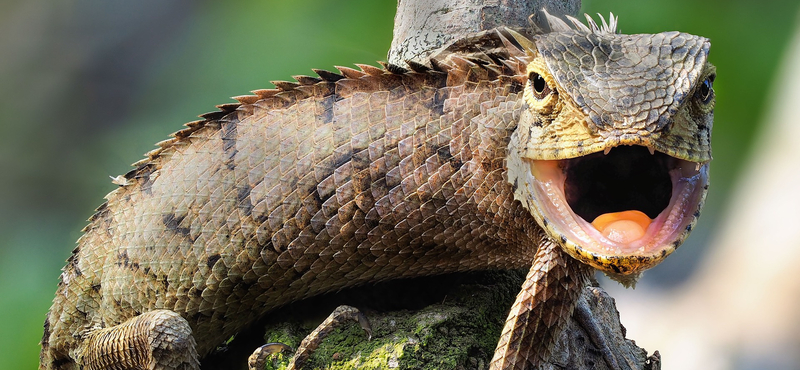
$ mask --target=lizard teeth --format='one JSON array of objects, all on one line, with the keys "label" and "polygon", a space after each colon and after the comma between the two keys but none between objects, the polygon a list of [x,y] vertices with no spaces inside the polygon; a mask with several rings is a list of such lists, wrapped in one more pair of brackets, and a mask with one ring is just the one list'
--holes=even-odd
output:
[{"label": "lizard teeth", "polygon": [[655,154],[655,150],[654,147],[650,146],[647,146],[648,150],[649,151],[651,155],[654,155]]},{"label": "lizard teeth", "polygon": [[604,150],[604,155],[608,155],[611,150],[611,147],[606,147]]}]

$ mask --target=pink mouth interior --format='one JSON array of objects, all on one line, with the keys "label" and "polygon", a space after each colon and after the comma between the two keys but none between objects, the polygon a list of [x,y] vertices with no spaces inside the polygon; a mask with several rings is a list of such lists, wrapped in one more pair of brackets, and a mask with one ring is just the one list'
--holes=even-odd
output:
[{"label": "pink mouth interior", "polygon": [[670,157],[662,153],[650,154],[644,147],[616,147],[607,156],[602,153],[596,153],[584,158],[551,161],[531,160],[532,187],[541,213],[552,227],[585,250],[602,255],[652,255],[671,247],[685,236],[683,232],[692,221],[707,182],[707,166]]}]

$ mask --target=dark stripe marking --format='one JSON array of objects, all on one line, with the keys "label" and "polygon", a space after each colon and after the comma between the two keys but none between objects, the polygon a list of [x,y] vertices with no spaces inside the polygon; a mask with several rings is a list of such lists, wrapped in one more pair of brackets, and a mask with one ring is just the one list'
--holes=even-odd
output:
[{"label": "dark stripe marking", "polygon": [[221,123],[221,131],[222,135],[223,147],[224,152],[228,155],[228,159],[225,162],[226,167],[230,170],[233,170],[235,168],[235,164],[234,160],[235,156],[238,151],[236,148],[237,140],[237,127],[235,121],[227,121]]},{"label": "dark stripe marking", "polygon": [[206,263],[209,268],[213,268],[214,264],[222,257],[218,254],[215,254],[208,257]]},{"label": "dark stripe marking", "polygon": [[185,217],[186,216],[177,216],[173,213],[172,213],[162,215],[162,222],[168,230],[180,235],[188,237],[190,233],[189,228],[179,226]]},{"label": "dark stripe marking", "polygon": [[250,196],[252,189],[248,186],[244,186],[239,188],[238,187],[237,198],[237,207],[243,210],[245,215],[250,216],[252,212],[253,206],[250,200]]}]

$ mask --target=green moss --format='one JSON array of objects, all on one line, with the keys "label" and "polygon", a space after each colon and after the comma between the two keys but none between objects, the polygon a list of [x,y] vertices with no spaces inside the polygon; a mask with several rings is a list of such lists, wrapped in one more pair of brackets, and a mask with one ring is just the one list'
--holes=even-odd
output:
[{"label": "green moss", "polygon": [[267,370],[284,370],[286,369],[291,358],[291,354],[286,354],[281,353],[274,355],[272,361],[268,361],[265,368]]},{"label": "green moss", "polygon": [[[470,276],[464,284],[455,285],[433,304],[414,310],[397,310],[382,312],[367,311],[373,330],[373,337],[370,341],[357,323],[347,324],[332,331],[310,358],[303,368],[336,370],[355,369],[438,369],[442,370],[486,367],[494,350],[508,309],[521,283],[522,275],[517,272],[489,272]],[[304,318],[291,319],[268,327],[266,338],[270,341],[277,341],[295,346],[315,325]],[[289,355],[277,362],[275,369],[283,369],[289,360]]]},{"label": "green moss", "polygon": [[293,348],[296,348],[302,340],[305,334],[303,329],[292,323],[288,322],[276,323],[264,337],[266,343],[273,343],[273,342],[285,344]]},{"label": "green moss", "polygon": [[[328,369],[332,370],[355,369],[386,369],[388,364],[396,364],[403,351],[406,341],[388,336],[382,336],[369,341],[363,331],[356,323],[335,329],[328,335],[318,349],[313,353],[304,367],[310,369]],[[294,325],[285,323],[278,327],[268,330],[267,337],[270,341],[282,338],[287,341],[298,341],[302,339],[286,333],[293,330]],[[274,361],[275,365],[267,369],[284,370],[292,356],[283,356]]]}]

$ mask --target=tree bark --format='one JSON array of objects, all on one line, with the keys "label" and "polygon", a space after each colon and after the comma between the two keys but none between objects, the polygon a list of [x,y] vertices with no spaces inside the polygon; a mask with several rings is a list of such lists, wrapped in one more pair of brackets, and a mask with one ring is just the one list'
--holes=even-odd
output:
[{"label": "tree bark", "polygon": [[427,65],[427,59],[453,40],[475,33],[502,26],[518,29],[530,36],[533,32],[532,23],[539,23],[539,19],[529,17],[539,17],[543,8],[553,15],[576,15],[580,7],[580,0],[399,0],[393,34],[393,39],[387,60],[393,64],[404,66],[406,61],[410,60]]}]

